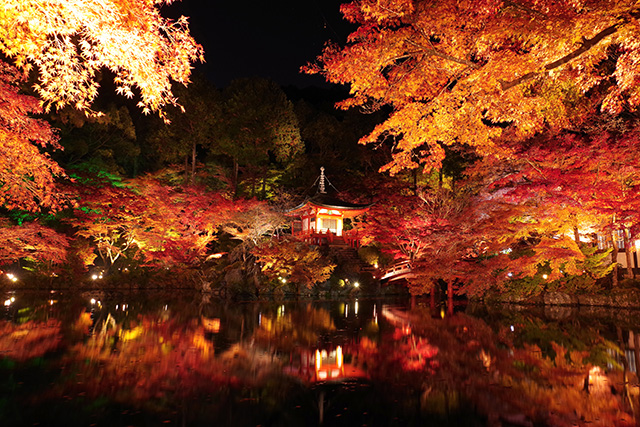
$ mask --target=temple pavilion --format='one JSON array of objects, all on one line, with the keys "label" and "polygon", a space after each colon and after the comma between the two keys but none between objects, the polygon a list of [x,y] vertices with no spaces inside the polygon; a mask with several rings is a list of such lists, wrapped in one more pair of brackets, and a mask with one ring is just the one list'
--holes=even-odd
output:
[{"label": "temple pavilion", "polygon": [[344,230],[344,220],[364,214],[370,208],[371,204],[357,204],[344,201],[327,193],[326,188],[327,180],[324,173],[324,167],[321,167],[316,194],[294,208],[288,211],[287,215],[292,217],[292,235],[311,244],[320,245],[347,245],[354,248],[358,246],[357,230]]}]

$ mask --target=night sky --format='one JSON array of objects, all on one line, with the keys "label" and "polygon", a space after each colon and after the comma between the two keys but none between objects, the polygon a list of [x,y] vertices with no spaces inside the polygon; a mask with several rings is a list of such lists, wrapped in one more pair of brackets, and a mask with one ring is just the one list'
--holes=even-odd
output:
[{"label": "night sky", "polygon": [[206,64],[196,67],[205,73],[217,87],[222,88],[235,78],[260,76],[272,79],[282,86],[293,85],[302,88],[310,86],[327,86],[322,77],[300,74],[300,67],[313,60],[320,54],[325,43],[329,40],[344,43],[352,28],[342,17],[338,7],[346,0],[273,0],[252,2],[213,0],[182,0],[171,5],[162,13],[166,16],[185,15],[189,17],[191,31],[196,40],[205,47]]}]

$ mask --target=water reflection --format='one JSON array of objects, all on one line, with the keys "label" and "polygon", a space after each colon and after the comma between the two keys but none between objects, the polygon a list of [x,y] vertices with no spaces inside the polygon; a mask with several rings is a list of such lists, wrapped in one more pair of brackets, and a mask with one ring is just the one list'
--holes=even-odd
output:
[{"label": "water reflection", "polygon": [[367,300],[327,302],[301,302],[231,303],[194,293],[148,294],[104,293],[75,296],[60,294],[13,293],[0,296],[5,301],[0,322],[0,389],[7,398],[0,401],[1,425],[213,425],[419,425],[589,425],[612,426],[635,425],[632,409],[638,407],[637,355],[637,314],[613,320],[605,314],[594,313],[555,317],[514,307],[488,308],[472,305],[463,312],[434,304]]}]

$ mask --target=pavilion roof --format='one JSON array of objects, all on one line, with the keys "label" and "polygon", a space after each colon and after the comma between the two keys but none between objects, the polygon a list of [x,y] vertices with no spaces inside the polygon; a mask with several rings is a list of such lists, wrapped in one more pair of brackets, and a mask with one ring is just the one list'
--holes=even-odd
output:
[{"label": "pavilion roof", "polygon": [[351,216],[355,216],[363,213],[370,208],[373,204],[359,204],[347,202],[338,198],[325,193],[317,193],[312,197],[308,198],[302,203],[288,211],[288,213],[296,213],[304,209],[310,205],[317,207],[345,211],[345,215]]},{"label": "pavilion roof", "polygon": [[290,214],[294,214],[303,210],[308,206],[314,206],[316,207],[342,211],[343,215],[349,217],[353,217],[361,214],[367,211],[373,204],[359,204],[347,202],[329,194],[326,191],[327,183],[335,189],[328,181],[324,173],[325,169],[321,166],[320,171],[320,175],[315,184],[318,184],[318,188],[315,195],[306,199],[299,205],[291,209],[286,213]]}]

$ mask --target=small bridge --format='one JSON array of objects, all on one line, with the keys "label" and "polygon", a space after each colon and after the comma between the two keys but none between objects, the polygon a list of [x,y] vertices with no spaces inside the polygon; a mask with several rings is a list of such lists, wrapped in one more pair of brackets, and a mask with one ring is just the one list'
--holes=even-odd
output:
[{"label": "small bridge", "polygon": [[395,281],[401,280],[405,280],[416,277],[412,271],[412,267],[409,261],[404,261],[393,265],[384,270],[384,272],[380,280],[381,283],[389,283]]}]

